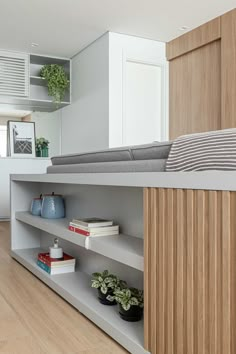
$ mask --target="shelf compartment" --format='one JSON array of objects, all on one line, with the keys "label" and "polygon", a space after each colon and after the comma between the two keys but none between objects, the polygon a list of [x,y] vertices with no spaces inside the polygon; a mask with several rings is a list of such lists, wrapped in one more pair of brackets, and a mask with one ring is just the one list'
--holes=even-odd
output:
[{"label": "shelf compartment", "polygon": [[65,218],[61,219],[45,219],[37,216],[33,216],[31,213],[27,212],[16,212],[15,216],[16,220],[18,220],[34,227],[41,230],[49,233],[60,238],[73,243],[82,247],[86,247],[86,237],[80,235],[72,232],[68,230],[68,228],[69,220]]},{"label": "shelf compartment", "polygon": [[46,80],[43,78],[39,76],[30,76],[30,82],[33,86],[34,85],[46,86]]},{"label": "shelf compartment", "polygon": [[106,333],[112,337],[129,351],[134,354],[149,354],[143,347],[143,321],[132,323],[124,321],[119,317],[117,306],[112,307],[102,305],[98,302],[95,290],[90,288],[90,277],[88,274],[78,271],[74,273],[50,276],[36,265],[37,256],[39,252],[43,252],[43,249],[38,248],[36,249],[31,249],[15,250],[11,252],[12,257],[25,266],[29,270],[56,292],[65,299],[97,325],[103,329]]},{"label": "shelf compartment", "polygon": [[16,212],[15,216],[17,220],[49,233],[65,240],[85,248],[134,268],[143,271],[144,266],[143,249],[143,239],[123,234],[112,236],[108,236],[89,238],[70,231],[68,230],[69,220],[67,219],[46,219],[36,216],[31,215],[29,212]]},{"label": "shelf compartment", "polygon": [[143,244],[143,239],[122,234],[116,236],[112,236],[106,237],[108,236],[89,238],[88,249],[122,263],[139,270],[142,271],[144,270]]}]

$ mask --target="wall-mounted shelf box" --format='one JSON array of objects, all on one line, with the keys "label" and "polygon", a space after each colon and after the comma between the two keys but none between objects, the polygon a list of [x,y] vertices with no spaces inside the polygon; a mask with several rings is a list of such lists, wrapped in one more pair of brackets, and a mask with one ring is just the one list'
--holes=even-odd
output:
[{"label": "wall-mounted shelf box", "polygon": [[[5,108],[16,109],[22,109],[52,112],[68,105],[71,103],[71,60],[66,58],[50,57],[48,56],[32,54],[7,52],[0,51],[0,69],[2,65],[5,71],[6,69],[6,64],[8,69],[7,73],[4,77],[4,82],[0,84],[0,105]],[[52,97],[48,96],[48,91],[46,81],[40,77],[40,69],[46,64],[55,64],[62,65],[67,73],[70,84],[63,100],[60,104],[54,104]],[[19,80],[18,71],[13,73],[9,72],[12,66],[9,66],[8,61],[10,60],[20,66],[16,60],[21,60],[20,65],[21,75],[20,77],[21,81],[19,87]],[[5,56],[1,56],[2,52]]]}]

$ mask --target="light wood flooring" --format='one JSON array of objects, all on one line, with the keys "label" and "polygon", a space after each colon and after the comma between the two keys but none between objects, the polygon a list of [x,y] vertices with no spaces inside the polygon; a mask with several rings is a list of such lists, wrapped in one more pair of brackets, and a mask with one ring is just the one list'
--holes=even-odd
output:
[{"label": "light wood flooring", "polygon": [[49,288],[9,256],[10,242],[9,227],[9,223],[5,222],[0,222],[0,354],[36,354],[40,353],[55,354],[123,354],[128,352],[120,346],[85,317],[61,298]]}]

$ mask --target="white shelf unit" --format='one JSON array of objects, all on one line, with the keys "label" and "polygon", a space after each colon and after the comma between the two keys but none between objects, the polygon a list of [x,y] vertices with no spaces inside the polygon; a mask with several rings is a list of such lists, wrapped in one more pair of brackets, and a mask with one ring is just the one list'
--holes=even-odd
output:
[{"label": "white shelf unit", "polygon": [[[98,300],[96,290],[90,287],[91,272],[107,269],[116,274],[122,279],[126,280],[130,286],[143,287],[143,231],[142,188],[119,186],[80,184],[79,178],[71,184],[67,176],[67,184],[64,179],[57,176],[43,175],[20,176],[14,175],[11,179],[11,241],[12,257],[14,258],[76,308],[133,354],[145,354],[149,353],[144,349],[144,322],[130,323],[122,320],[119,316],[117,307],[101,305]],[[57,236],[64,250],[77,258],[76,272],[69,274],[50,276],[36,265],[37,255],[40,251],[47,250],[55,236]],[[86,245],[86,237],[74,233],[68,230],[68,220],[76,216],[86,217],[91,215],[95,216],[112,218],[117,223],[121,225],[123,234],[116,236],[92,238]],[[52,192],[64,194],[68,219],[49,220],[33,216],[28,212],[31,199],[41,193],[47,193]]]},{"label": "white shelf unit", "polygon": [[[45,103],[49,103],[53,104],[52,97],[48,96],[48,90],[46,86],[46,80],[40,77],[40,71],[43,66],[49,64],[57,64],[63,66],[68,76],[70,82],[71,70],[71,63],[70,59],[62,58],[51,57],[40,55],[30,54],[30,100],[36,101],[41,103],[41,104]],[[57,107],[55,109],[61,108],[71,103],[71,85],[69,85],[69,89],[66,92],[63,102]]]}]

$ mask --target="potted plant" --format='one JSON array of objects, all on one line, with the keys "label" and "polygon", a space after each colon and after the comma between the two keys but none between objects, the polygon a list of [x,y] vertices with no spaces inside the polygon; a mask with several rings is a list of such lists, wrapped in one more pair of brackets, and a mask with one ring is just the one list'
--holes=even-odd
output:
[{"label": "potted plant", "polygon": [[57,104],[61,103],[65,95],[66,90],[69,86],[69,81],[67,75],[63,66],[56,64],[45,64],[40,71],[40,76],[46,80],[48,89],[48,95],[52,97],[53,97],[53,101]]},{"label": "potted plant", "polygon": [[36,156],[39,157],[48,157],[48,151],[49,141],[46,139],[42,137],[36,139]]},{"label": "potted plant", "polygon": [[36,152],[36,157],[42,157],[42,154],[41,145],[38,138],[37,140],[36,138],[36,146],[35,144]]},{"label": "potted plant", "polygon": [[116,288],[114,291],[114,296],[110,295],[106,298],[112,302],[115,300],[119,305],[119,313],[121,318],[126,321],[133,322],[141,320],[143,313],[144,300],[143,295],[143,291],[135,288]]},{"label": "potted plant", "polygon": [[108,300],[107,297],[108,295],[112,296],[114,295],[114,291],[117,287],[122,288],[126,285],[126,282],[125,282],[121,280],[116,276],[112,274],[109,274],[108,270],[105,270],[101,273],[93,273],[92,276],[91,282],[92,282],[91,286],[92,288],[96,288],[98,291],[98,298],[100,302],[101,303],[105,305],[116,305],[116,301],[115,299],[111,300]]}]

